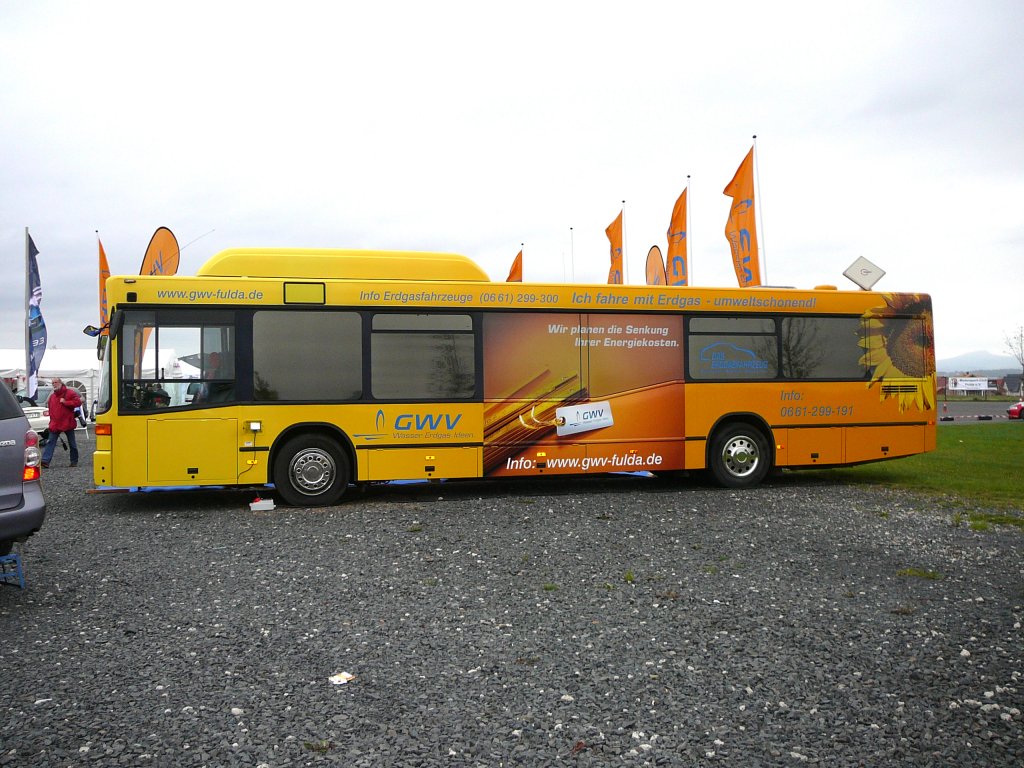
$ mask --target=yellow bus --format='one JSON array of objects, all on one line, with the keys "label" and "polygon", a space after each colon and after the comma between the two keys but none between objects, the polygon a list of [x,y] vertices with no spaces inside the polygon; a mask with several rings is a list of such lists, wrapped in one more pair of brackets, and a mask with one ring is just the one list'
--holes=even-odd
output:
[{"label": "yellow bus", "polygon": [[931,300],[922,294],[760,287],[752,289],[654,286],[495,283],[466,256],[434,253],[279,249],[231,249],[212,256],[193,276],[115,276],[106,283],[111,318],[97,418],[94,480],[98,487],[273,486],[283,502],[300,506],[335,504],[353,484],[399,480],[707,470],[722,486],[754,487],[774,468],[839,466],[917,454],[935,448],[936,404]]}]

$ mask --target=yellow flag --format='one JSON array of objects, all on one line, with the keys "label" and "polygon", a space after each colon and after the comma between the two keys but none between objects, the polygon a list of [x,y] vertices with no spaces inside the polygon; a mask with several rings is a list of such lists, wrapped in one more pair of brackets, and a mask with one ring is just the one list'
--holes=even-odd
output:
[{"label": "yellow flag", "polygon": [[667,265],[667,279],[668,285],[677,286],[688,286],[688,273],[687,208],[687,189],[684,189],[676,202],[672,212],[669,229],[667,233],[668,249],[666,257]]},{"label": "yellow flag", "polygon": [[732,180],[724,190],[724,194],[733,198],[725,233],[730,245],[735,272],[740,286],[744,287],[761,285],[755,217],[755,206],[753,176],[753,146],[740,165]]},{"label": "yellow flag", "polygon": [[606,229],[606,234],[610,242],[611,249],[610,254],[611,262],[608,277],[608,284],[623,284],[623,256],[622,233],[622,223],[623,215],[621,211],[617,218]]},{"label": "yellow flag", "polygon": [[506,281],[507,282],[522,282],[522,263],[523,253],[521,249],[515,258]]}]

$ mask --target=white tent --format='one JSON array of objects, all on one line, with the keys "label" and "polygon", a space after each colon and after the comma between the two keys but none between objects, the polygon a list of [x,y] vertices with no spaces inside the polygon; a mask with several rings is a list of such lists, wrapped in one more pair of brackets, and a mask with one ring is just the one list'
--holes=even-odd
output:
[{"label": "white tent", "polygon": [[[83,398],[86,408],[91,412],[92,404],[96,399],[99,388],[101,365],[95,347],[88,349],[46,349],[39,375],[41,381],[57,376],[67,384],[85,393]],[[0,349],[0,378],[13,380],[19,387],[24,386],[26,375],[24,349]]]},{"label": "white tent", "polygon": [[[84,392],[83,399],[87,412],[91,413],[99,388],[101,363],[97,358],[96,349],[48,349],[44,356],[39,379],[43,381],[56,376],[62,379],[66,384]],[[200,370],[177,357],[173,349],[161,349],[158,362],[159,370],[155,370],[154,349],[147,349],[142,357],[142,378],[150,379],[157,377],[183,380],[182,384],[168,385],[173,405],[187,403],[188,381],[200,378]],[[0,378],[13,381],[19,389],[24,386],[26,377],[24,353],[23,349],[0,349]]]},{"label": "white tent", "polygon": [[161,348],[159,358],[159,371],[154,370],[154,350],[146,349],[143,355],[142,364],[142,378],[180,379],[183,383],[177,384],[164,383],[163,387],[170,397],[170,405],[181,405],[189,401],[190,395],[188,387],[190,380],[199,380],[200,370],[187,362],[178,358],[174,349]]}]

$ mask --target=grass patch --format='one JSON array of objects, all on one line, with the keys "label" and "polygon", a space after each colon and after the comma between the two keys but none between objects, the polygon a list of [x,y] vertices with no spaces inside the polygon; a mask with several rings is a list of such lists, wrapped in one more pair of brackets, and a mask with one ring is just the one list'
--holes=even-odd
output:
[{"label": "grass patch", "polygon": [[1014,403],[1021,399],[1014,395],[1009,395],[989,394],[985,396],[944,394],[939,404],[941,409],[941,402],[1001,402]]},{"label": "grass patch", "polygon": [[543,590],[548,592],[555,591],[559,589],[558,585],[553,583],[545,583],[543,586]]},{"label": "grass patch", "polygon": [[[932,452],[895,460],[838,469],[823,470],[820,475],[827,480],[855,484],[871,484],[898,488],[931,495],[950,497],[970,505],[1020,511],[1024,494],[1024,475],[1019,468],[1020,456],[1024,450],[1024,425],[1009,421],[1004,424],[976,424],[940,426],[937,431],[937,449]],[[999,522],[1024,528],[1024,519],[1016,518],[1019,522]]]},{"label": "grass patch", "polygon": [[905,568],[897,571],[897,576],[918,578],[930,580],[940,580],[944,578],[944,575],[938,572],[916,568]]},{"label": "grass patch", "polygon": [[1016,527],[1024,532],[1024,517],[1002,514],[998,514],[975,512],[969,514],[971,527],[973,528],[977,525],[983,525],[987,527],[991,525],[1002,525]]},{"label": "grass patch", "polygon": [[303,743],[304,748],[312,752],[321,754],[325,754],[331,750],[334,746],[333,742],[325,740],[313,742],[307,741]]}]

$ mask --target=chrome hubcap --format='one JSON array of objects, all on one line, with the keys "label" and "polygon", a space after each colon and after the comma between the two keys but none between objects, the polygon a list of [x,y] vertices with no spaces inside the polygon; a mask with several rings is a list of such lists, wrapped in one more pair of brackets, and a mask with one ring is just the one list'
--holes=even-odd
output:
[{"label": "chrome hubcap", "polygon": [[737,436],[728,442],[723,448],[723,463],[728,472],[734,476],[739,477],[747,476],[755,470],[759,462],[758,448],[755,442],[746,436]]},{"label": "chrome hubcap", "polygon": [[292,486],[300,492],[306,495],[314,495],[321,492],[331,485],[337,471],[335,463],[330,454],[320,449],[308,449],[294,456],[290,468],[290,475]]}]

